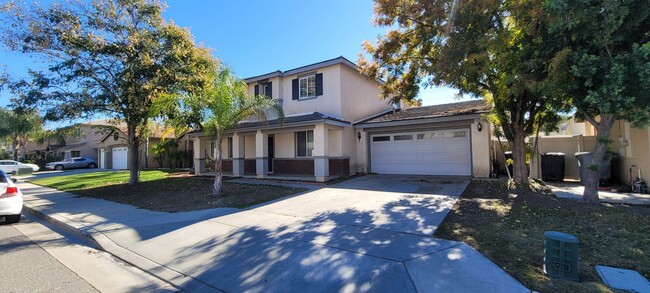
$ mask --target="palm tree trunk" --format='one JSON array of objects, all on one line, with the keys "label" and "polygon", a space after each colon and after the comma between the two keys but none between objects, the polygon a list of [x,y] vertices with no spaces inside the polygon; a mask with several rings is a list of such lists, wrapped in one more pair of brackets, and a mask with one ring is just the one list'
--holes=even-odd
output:
[{"label": "palm tree trunk", "polygon": [[223,137],[221,134],[217,134],[216,141],[216,154],[214,170],[215,172],[215,177],[213,189],[213,196],[218,197],[222,194],[222,185],[223,184],[222,179],[223,174],[222,165],[222,143]]}]

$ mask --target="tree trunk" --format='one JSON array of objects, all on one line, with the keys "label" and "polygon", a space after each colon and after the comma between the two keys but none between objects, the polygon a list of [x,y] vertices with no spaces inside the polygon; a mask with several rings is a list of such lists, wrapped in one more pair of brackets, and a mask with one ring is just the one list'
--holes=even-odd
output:
[{"label": "tree trunk", "polygon": [[145,141],[144,152],[144,165],[145,169],[147,169],[149,168],[148,164],[149,146],[149,140],[148,135]]},{"label": "tree trunk", "polygon": [[222,144],[223,136],[217,133],[216,142],[216,154],[214,170],[215,172],[215,177],[213,189],[213,196],[218,197],[221,195],[222,189],[222,177],[223,173],[222,166]]},{"label": "tree trunk", "polygon": [[15,161],[18,161],[18,139],[16,138],[15,137],[12,141],[13,154],[13,158],[11,158]]},{"label": "tree trunk", "polygon": [[587,170],[587,175],[583,183],[585,187],[582,199],[584,202],[593,203],[598,203],[599,199],[598,190],[600,178],[600,169],[604,164],[605,159],[611,159],[607,156],[608,146],[610,138],[610,133],[616,119],[613,114],[603,114],[601,117],[601,121],[595,125],[597,132],[597,145],[590,162],[583,162],[587,165],[586,172]]},{"label": "tree trunk", "polygon": [[526,153],[525,142],[526,134],[523,128],[519,127],[514,127],[514,137],[512,141],[509,141],[512,150],[513,162],[513,176],[514,180],[517,185],[528,185],[528,177],[526,163]]},{"label": "tree trunk", "polygon": [[26,159],[26,143],[23,143],[21,147],[21,162],[23,162],[24,163]]},{"label": "tree trunk", "polygon": [[139,180],[139,143],[136,132],[136,125],[127,124],[127,132],[129,148],[129,152],[130,156],[128,157],[129,163],[128,162],[130,175],[129,181],[129,185],[136,185]]}]

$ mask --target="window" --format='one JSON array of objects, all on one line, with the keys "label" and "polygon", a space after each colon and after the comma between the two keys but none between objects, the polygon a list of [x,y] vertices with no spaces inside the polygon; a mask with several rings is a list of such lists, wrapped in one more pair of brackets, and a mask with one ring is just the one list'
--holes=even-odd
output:
[{"label": "window", "polygon": [[232,159],[233,157],[233,139],[232,137],[228,137],[227,139],[228,157],[226,158]]},{"label": "window", "polygon": [[80,155],[80,151],[71,151],[71,156],[74,157],[79,157]]},{"label": "window", "polygon": [[316,96],[316,80],[315,75],[312,75],[300,78],[299,79],[299,99],[314,97]]},{"label": "window", "polygon": [[86,160],[83,158],[77,158],[79,159],[74,159],[75,162],[82,162]]},{"label": "window", "polygon": [[296,132],[296,157],[311,157],[314,149],[313,131],[309,130],[311,131],[306,131]]},{"label": "window", "polygon": [[413,140],[413,135],[395,135],[394,138],[395,142],[396,141]]},{"label": "window", "polygon": [[264,95],[269,98],[272,98],[272,83],[270,82],[260,82],[254,86],[254,94],[257,95]]},{"label": "window", "polygon": [[376,136],[374,137],[373,138],[373,142],[379,142],[386,141],[390,141],[390,136]]},{"label": "window", "polygon": [[466,132],[464,131],[450,131],[448,132],[444,132],[443,136],[441,137],[446,138],[453,138],[466,137]]},{"label": "window", "polygon": [[210,144],[210,150],[209,157],[211,158],[215,157],[216,142],[215,141],[211,141]]},{"label": "window", "polygon": [[430,140],[434,139],[439,138],[439,133],[437,132],[426,132],[428,133],[417,134],[417,139],[420,140]]}]

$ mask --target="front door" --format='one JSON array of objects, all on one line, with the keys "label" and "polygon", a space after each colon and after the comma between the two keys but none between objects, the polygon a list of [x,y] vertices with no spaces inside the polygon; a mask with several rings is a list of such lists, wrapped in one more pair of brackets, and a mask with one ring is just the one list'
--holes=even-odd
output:
[{"label": "front door", "polygon": [[268,171],[269,173],[273,173],[273,168],[274,148],[274,138],[273,136],[269,136],[268,139]]}]

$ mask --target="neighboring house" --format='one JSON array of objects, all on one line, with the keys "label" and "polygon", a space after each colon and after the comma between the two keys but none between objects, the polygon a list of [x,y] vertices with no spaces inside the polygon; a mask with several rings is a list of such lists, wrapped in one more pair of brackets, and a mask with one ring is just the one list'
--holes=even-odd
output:
[{"label": "neighboring house", "polygon": [[[620,120],[615,122],[610,135],[612,142],[610,150],[618,155],[613,159],[612,170],[612,178],[624,184],[630,185],[630,172],[633,180],[638,176],[639,170],[647,182],[650,177],[650,127],[640,128],[634,128],[629,122]],[[540,138],[539,153],[550,152],[565,152],[565,179],[579,179],[578,166],[574,153],[581,152],[594,152],[597,142],[595,127],[587,122],[581,122],[573,119],[575,126],[568,128],[566,135],[546,136]],[[534,164],[532,170],[532,177],[541,179],[539,164]]]},{"label": "neighboring house", "polygon": [[58,129],[62,135],[62,140],[58,138],[52,137],[41,144],[31,141],[26,144],[26,156],[29,157],[36,155],[38,153],[45,153],[53,158],[66,159],[74,157],[86,157],[95,160],[97,159],[97,144],[105,134],[106,130],[101,126],[93,122],[82,123]]},{"label": "neighboring house", "polygon": [[[129,151],[125,125],[119,125],[113,130],[105,134],[98,143],[98,149],[97,153],[99,168],[106,169],[128,169],[128,157],[133,154]],[[164,166],[160,166],[152,151],[156,143],[161,141],[165,129],[161,126],[155,125],[152,130],[148,140],[141,144],[139,150],[139,160],[140,168],[150,168],[169,167],[167,158],[164,159]],[[186,152],[191,149],[191,145],[185,134],[179,137],[177,144],[179,149]],[[182,167],[191,167],[191,158],[185,158]]]},{"label": "neighboring house", "polygon": [[[478,101],[405,109],[397,109],[380,98],[380,82],[360,74],[355,64],[341,57],[285,71],[278,71],[245,79],[251,94],[265,94],[282,106],[286,117],[283,124],[275,117],[270,117],[269,121],[242,121],[223,142],[223,170],[236,176],[275,177],[297,177],[304,180],[327,181],[334,178],[359,173],[454,175],[485,177],[489,175],[490,158],[489,125],[481,121],[481,115],[490,109],[483,101]],[[188,134],[194,144],[194,167],[197,174],[205,173],[205,159],[215,155],[214,143],[199,130]]]}]

